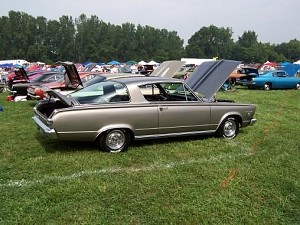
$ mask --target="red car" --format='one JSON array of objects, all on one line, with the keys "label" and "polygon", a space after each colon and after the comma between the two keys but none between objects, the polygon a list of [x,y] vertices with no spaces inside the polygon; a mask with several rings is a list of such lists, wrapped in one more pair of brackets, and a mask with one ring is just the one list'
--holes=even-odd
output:
[{"label": "red car", "polygon": [[[66,73],[63,78],[57,81],[41,85],[30,85],[27,89],[27,94],[29,98],[37,99],[40,100],[44,98],[45,97],[44,92],[43,90],[52,89],[59,92],[65,90],[73,90],[77,88],[79,86],[83,87],[83,83],[97,76],[101,75],[101,73],[97,72],[88,71],[84,72],[78,72],[74,64],[70,64],[72,65],[67,65],[65,66],[66,70]],[[74,75],[77,78],[77,76],[81,79],[71,79]]]}]

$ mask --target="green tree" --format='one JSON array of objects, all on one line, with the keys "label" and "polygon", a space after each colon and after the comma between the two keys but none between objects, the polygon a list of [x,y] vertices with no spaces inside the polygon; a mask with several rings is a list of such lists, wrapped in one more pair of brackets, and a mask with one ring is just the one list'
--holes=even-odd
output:
[{"label": "green tree", "polygon": [[49,60],[48,57],[48,53],[50,50],[49,46],[46,45],[46,41],[45,39],[47,32],[47,19],[44,17],[36,17],[38,18],[32,20],[32,24],[30,29],[31,33],[30,38],[33,39],[29,42],[33,43],[28,47],[28,53],[27,55],[30,60],[35,61],[41,61],[46,62]]},{"label": "green tree", "polygon": [[4,16],[0,18],[0,28],[1,26],[0,34],[0,59],[5,59],[5,57],[8,58],[10,57],[10,36],[12,32],[10,30],[9,22],[9,18]]},{"label": "green tree", "polygon": [[218,57],[219,58],[231,58],[231,53],[234,43],[232,37],[232,32],[231,28],[222,28],[224,27],[219,28],[213,25],[208,26],[210,27],[203,27],[198,31],[188,40],[188,44],[186,47],[186,51],[187,57],[208,58]]},{"label": "green tree", "polygon": [[296,39],[292,39],[294,40],[291,40],[287,43],[283,43],[278,45],[275,47],[275,51],[276,51],[280,54],[285,56],[287,61],[294,62],[300,59],[300,41]]},{"label": "green tree", "polygon": [[255,46],[258,44],[257,37],[258,37],[254,31],[245,31],[241,37],[238,37],[238,39],[237,44],[241,46],[241,47],[248,48]]},{"label": "green tree", "polygon": [[74,52],[75,44],[75,39],[74,41],[75,35],[75,26],[72,17],[67,16],[63,16],[59,18],[59,29],[56,35],[59,42],[57,42],[57,48],[58,52],[57,53],[59,60],[61,60],[74,61],[75,59],[75,50]]},{"label": "green tree", "polygon": [[173,60],[182,58],[185,54],[183,46],[184,41],[178,35],[176,31],[168,31],[165,29],[161,29],[163,30],[160,30],[158,36],[160,37],[156,39],[157,45],[157,49],[154,58],[161,62],[164,61],[168,60],[173,59]]},{"label": "green tree", "polygon": [[275,51],[275,45],[271,45],[270,43],[259,43],[258,47],[259,51],[258,57],[257,58],[257,62],[261,62],[262,63],[268,61],[281,62],[286,60],[286,58],[282,55]]},{"label": "green tree", "polygon": [[28,59],[28,50],[29,46],[34,44],[34,36],[31,32],[33,31],[34,25],[34,18],[25,13],[12,11],[9,11],[9,17],[4,26],[6,34],[4,36],[7,55],[4,56],[7,58],[23,58]]},{"label": "green tree", "polygon": [[169,31],[165,29],[159,29],[146,25],[147,26],[136,25],[129,23],[125,23],[121,25],[116,25],[104,22],[94,15],[88,18],[83,14],[73,20],[72,17],[64,15],[57,20],[48,20],[40,16],[35,18],[23,12],[9,11],[8,16],[4,16],[0,17],[0,59],[6,59],[23,58],[29,61],[42,61],[49,63],[61,60],[67,60],[77,62],[81,62],[89,60],[96,62],[100,61],[107,62],[114,59],[123,62],[129,60],[133,60],[137,61],[142,60],[149,61],[153,59],[160,62],[175,59],[180,59],[181,57],[210,58],[215,57],[238,60],[248,63],[271,61],[281,62],[286,60],[291,61],[299,60],[300,54],[300,41],[295,39],[288,42],[276,45],[272,45],[269,43],[258,43],[256,31],[245,31],[241,37],[234,43],[232,37],[232,32],[231,28],[218,27],[211,25],[208,27],[203,27],[198,31],[194,33],[188,41],[188,45],[184,48],[183,41],[178,35],[176,31]]},{"label": "green tree", "polygon": [[[81,14],[79,18],[75,19],[76,31],[77,31],[75,37],[77,61],[81,62],[84,61],[94,61],[105,60],[107,57],[107,52],[109,48],[108,44],[111,40],[109,39],[110,33],[109,25],[100,20],[97,16],[91,16],[91,18],[87,18],[85,14]],[[110,37],[113,38],[114,36]]]},{"label": "green tree", "polygon": [[49,60],[50,60],[53,62],[55,62],[61,60],[59,48],[60,44],[60,40],[58,35],[56,34],[59,32],[60,28],[60,24],[58,21],[54,20],[49,20],[47,23],[47,28],[45,38],[45,45],[47,46],[48,52],[47,52]]}]

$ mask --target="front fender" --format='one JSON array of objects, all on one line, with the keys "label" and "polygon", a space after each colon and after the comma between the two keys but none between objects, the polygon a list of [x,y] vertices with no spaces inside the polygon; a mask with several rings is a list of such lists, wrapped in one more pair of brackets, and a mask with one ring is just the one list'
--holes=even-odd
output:
[{"label": "front fender", "polygon": [[235,111],[233,112],[228,112],[222,116],[222,117],[219,122],[216,130],[218,130],[218,129],[223,121],[224,121],[224,119],[231,116],[231,117],[235,117],[239,119],[238,120],[241,126],[241,123],[242,117],[241,113]]}]

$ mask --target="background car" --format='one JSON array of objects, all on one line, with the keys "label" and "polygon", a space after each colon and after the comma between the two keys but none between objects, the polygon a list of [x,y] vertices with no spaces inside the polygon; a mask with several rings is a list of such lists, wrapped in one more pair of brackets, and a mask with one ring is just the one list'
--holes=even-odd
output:
[{"label": "background car", "polygon": [[[68,75],[64,75],[62,78],[56,81],[42,84],[33,84],[28,86],[27,90],[27,94],[29,98],[36,99],[42,99],[45,97],[44,94],[43,89],[53,89],[59,92],[69,90],[69,91],[73,91],[81,84],[73,84],[69,82],[66,78]],[[102,75],[98,72],[81,72],[79,73],[80,81],[83,83],[97,76],[98,76]]]},{"label": "background car", "polygon": [[258,88],[266,90],[275,89],[295,89],[299,90],[300,88],[300,77],[292,77],[288,75],[285,71],[281,70],[273,70],[252,78],[250,81],[244,83],[244,85],[247,85],[249,89],[250,88]]},{"label": "background car", "polygon": [[10,90],[10,92],[14,97],[17,96],[27,96],[27,89],[29,85],[42,85],[47,83],[54,82],[63,78],[63,73],[55,72],[46,71],[42,72],[37,76],[30,80],[26,80],[26,78],[25,77],[23,82],[13,84]]}]

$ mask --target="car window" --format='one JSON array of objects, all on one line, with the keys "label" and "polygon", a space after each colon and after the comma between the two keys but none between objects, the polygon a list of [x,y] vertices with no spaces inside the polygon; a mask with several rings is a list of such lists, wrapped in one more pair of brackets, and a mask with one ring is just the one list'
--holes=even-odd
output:
[{"label": "car window", "polygon": [[73,98],[77,99],[78,102],[82,104],[94,104],[105,103],[124,102],[128,102],[129,100],[129,96],[127,88],[122,84],[117,82],[111,81],[103,81],[105,82],[100,82],[87,87],[72,93],[68,96],[74,97]]},{"label": "car window", "polygon": [[150,84],[139,86],[141,92],[146,100],[151,102],[154,101],[198,101],[197,97],[189,90],[189,88],[182,83],[157,83],[153,84]]},{"label": "car window", "polygon": [[83,77],[81,77],[82,84],[83,83],[84,83],[90,80],[96,76],[95,74],[88,74]]},{"label": "car window", "polygon": [[280,72],[282,71],[276,73],[277,78],[278,77],[286,77],[286,73],[284,72]]},{"label": "car window", "polygon": [[63,75],[61,74],[55,74],[51,76],[47,79],[45,81],[49,82],[53,82],[59,80],[63,78]]}]

